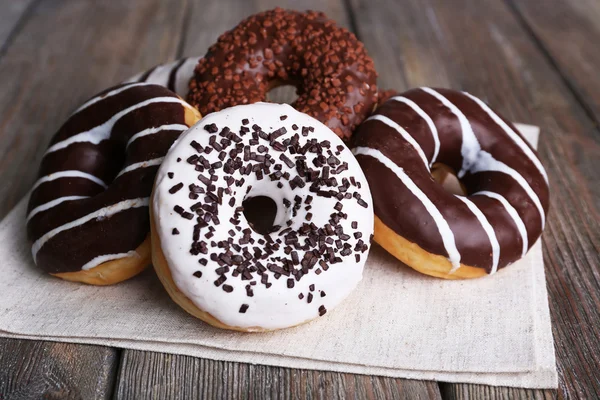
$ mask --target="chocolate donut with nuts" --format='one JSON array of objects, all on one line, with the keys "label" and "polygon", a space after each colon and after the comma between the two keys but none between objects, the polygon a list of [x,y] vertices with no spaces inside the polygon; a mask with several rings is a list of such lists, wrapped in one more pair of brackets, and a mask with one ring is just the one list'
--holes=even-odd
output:
[{"label": "chocolate donut with nuts", "polygon": [[220,36],[217,42],[210,47],[205,57],[199,61],[190,84],[189,102],[204,115],[232,106],[265,101],[267,92],[275,87],[290,84],[296,86],[298,97],[292,106],[322,122],[343,139],[348,139],[357,125],[372,111],[377,99],[376,73],[372,59],[368,56],[363,44],[348,30],[340,27],[323,13],[312,11],[302,12],[290,11],[278,8],[251,16],[229,31]]}]

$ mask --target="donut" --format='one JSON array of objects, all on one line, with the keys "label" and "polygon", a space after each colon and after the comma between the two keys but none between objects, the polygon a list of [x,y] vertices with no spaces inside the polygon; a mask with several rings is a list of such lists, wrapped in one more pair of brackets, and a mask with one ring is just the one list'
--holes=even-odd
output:
[{"label": "donut", "polygon": [[149,264],[150,256],[148,204],[156,172],[161,161],[176,138],[199,119],[199,113],[174,93],[158,85],[135,83],[112,87],[92,98],[75,111],[54,136],[42,159],[38,179],[33,186],[28,206],[27,229],[29,239],[33,242],[32,253],[36,265],[46,272],[63,279],[98,285],[114,284],[134,276]]},{"label": "donut", "polygon": [[155,84],[165,87],[185,99],[189,91],[189,84],[190,80],[193,75],[195,67],[200,57],[189,57],[180,59],[170,63],[157,65],[143,72],[141,72],[128,79],[122,83],[141,83],[143,82]]},{"label": "donut", "polygon": [[158,173],[151,201],[152,258],[156,272],[172,299],[190,314],[216,327],[242,331],[268,331],[294,326],[324,315],[338,305],[360,281],[369,250],[374,218],[369,188],[361,169],[350,151],[330,129],[315,119],[294,109],[286,104],[257,103],[232,107],[210,114],[182,136],[168,154]]},{"label": "donut", "polygon": [[377,99],[376,73],[372,59],[368,56],[363,44],[351,32],[338,26],[323,13],[312,11],[303,12],[289,11],[277,8],[251,16],[229,31],[220,36],[217,42],[210,47],[204,58],[199,61],[190,84],[189,102],[204,115],[232,106],[265,101],[268,90],[281,85],[294,85],[297,89],[298,98],[291,106],[321,121],[342,138],[348,139],[357,125],[372,111]]},{"label": "donut", "polygon": [[[513,125],[481,100],[465,92],[424,87],[407,91],[386,101],[357,130],[354,136],[353,151],[367,178],[374,198],[375,225],[375,241],[407,265],[425,274],[448,279],[473,278],[492,274],[523,257],[542,233],[549,205],[549,191],[547,174],[535,151],[524,139]],[[432,172],[439,165],[448,168],[460,181],[457,190],[465,189],[465,195],[452,194],[433,179]]]}]

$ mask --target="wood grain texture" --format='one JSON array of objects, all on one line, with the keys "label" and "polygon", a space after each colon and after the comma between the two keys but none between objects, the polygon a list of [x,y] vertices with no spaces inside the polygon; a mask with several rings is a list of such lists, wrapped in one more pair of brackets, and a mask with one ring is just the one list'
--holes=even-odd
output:
[{"label": "wood grain texture", "polygon": [[1,58],[12,37],[15,37],[18,33],[20,25],[22,26],[27,17],[28,12],[37,0],[21,0],[17,1],[13,0],[0,0],[0,56]]},{"label": "wood grain texture", "polygon": [[473,399],[500,400],[504,399],[517,400],[549,400],[554,399],[558,396],[555,390],[537,390],[513,388],[500,388],[483,385],[461,384],[454,384],[440,383],[441,392],[444,399],[466,400]]},{"label": "wood grain texture", "polygon": [[[181,32],[180,27],[184,12],[179,1],[142,0],[125,2],[61,1],[48,0],[36,3],[17,34],[10,42],[0,62],[0,182],[0,219],[28,191],[34,180],[40,159],[50,138],[70,113],[83,101],[101,89],[114,84],[138,71],[142,66],[174,58]],[[116,349],[79,345],[0,339],[0,399],[10,394],[10,398],[107,398],[110,394],[118,353]]]},{"label": "wood grain texture", "polygon": [[[400,90],[423,85],[448,87],[465,90],[484,99],[500,112],[512,120],[539,125],[541,129],[540,155],[550,177],[551,209],[543,239],[551,312],[560,379],[560,397],[600,398],[600,323],[600,179],[597,172],[600,164],[600,135],[594,123],[555,69],[507,6],[503,2],[466,0],[405,0],[400,6],[393,0],[351,0],[359,34],[374,59],[381,77],[380,85]],[[471,390],[474,397],[491,395],[509,397],[516,393],[501,388],[495,389],[485,388],[475,394],[476,386],[466,389],[456,389],[455,394]]]},{"label": "wood grain texture", "polygon": [[1,339],[0,344],[0,400],[33,399],[109,399],[112,393],[118,361],[118,353],[116,349],[106,347],[8,339]]},{"label": "wood grain texture", "polygon": [[[130,350],[123,350],[115,397],[123,399],[166,398],[184,399],[199,398],[246,398],[267,399],[312,398],[328,399],[343,398],[398,398],[417,399],[440,398],[437,383],[316,371],[300,370],[217,361],[181,356]],[[182,45],[180,46],[181,54],[191,56],[203,54],[222,32],[235,26],[242,19],[256,12],[277,6],[299,10],[312,9],[324,11],[341,25],[347,27],[351,25],[342,1],[331,0],[289,1],[264,0],[239,2],[234,0],[221,0],[208,3],[193,3]],[[293,88],[285,86],[269,97],[272,101],[291,102],[295,97]]]},{"label": "wood grain texture", "polygon": [[542,2],[537,0],[506,0],[524,22],[563,75],[582,103],[586,106],[596,123],[600,126],[600,81],[599,77],[600,61],[600,2],[596,0],[547,0]]},{"label": "wood grain texture", "polygon": [[115,399],[222,399],[226,398],[243,399],[380,399],[441,399],[437,383],[328,372],[300,370],[230,362],[213,361],[193,357],[136,351],[123,354],[119,374],[119,378],[115,391]]}]

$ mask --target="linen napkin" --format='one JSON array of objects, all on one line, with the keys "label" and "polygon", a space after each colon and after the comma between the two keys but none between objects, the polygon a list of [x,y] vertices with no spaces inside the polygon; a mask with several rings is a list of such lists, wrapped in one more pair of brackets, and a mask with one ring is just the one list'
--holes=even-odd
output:
[{"label": "linen napkin", "polygon": [[[216,329],[190,316],[171,301],[151,268],[133,279],[111,287],[95,287],[63,281],[52,277],[34,267],[24,224],[27,199],[23,199],[0,224],[0,316],[0,336],[5,337],[93,344],[188,355],[220,360],[244,362],[295,368],[313,369],[407,378],[534,388],[557,388],[557,376],[540,240],[533,246],[525,258],[492,276],[470,281],[446,281],[422,275],[405,266],[374,244],[365,267],[364,278],[355,291],[336,309],[315,321],[298,327],[270,333],[249,334]],[[537,127],[518,125],[519,130],[536,146],[539,132]]]}]

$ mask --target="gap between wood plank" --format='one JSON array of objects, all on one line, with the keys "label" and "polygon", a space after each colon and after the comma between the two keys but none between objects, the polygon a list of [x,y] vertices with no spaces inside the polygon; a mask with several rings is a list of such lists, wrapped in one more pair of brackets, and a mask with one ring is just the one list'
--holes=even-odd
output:
[{"label": "gap between wood plank", "polygon": [[119,386],[118,384],[120,376],[123,357],[125,349],[117,347],[115,347],[116,355],[116,360],[114,368],[114,378],[111,383],[107,390],[108,393],[110,393],[110,398],[115,400],[117,391]]},{"label": "gap between wood plank", "polygon": [[187,0],[184,6],[184,13],[183,20],[181,26],[180,37],[179,41],[177,45],[175,59],[178,59],[182,57],[187,37],[186,33],[188,29],[191,20],[192,10],[192,0]]},{"label": "gap between wood plank", "polygon": [[354,33],[359,40],[361,40],[360,31],[359,33],[358,25],[354,11],[354,10],[350,2],[350,0],[342,0],[346,13],[348,17],[349,27],[350,31]]},{"label": "gap between wood plank", "polygon": [[522,28],[529,36],[540,52],[550,65],[557,73],[560,78],[571,93],[576,101],[581,107],[588,117],[593,121],[596,126],[600,126],[600,119],[596,118],[594,111],[588,104],[562,69],[549,50],[544,44],[540,37],[536,34],[534,30],[514,3],[514,0],[504,0],[504,2],[511,13]]},{"label": "gap between wood plank", "polygon": [[17,22],[7,35],[5,41],[0,46],[0,59],[2,59],[5,54],[7,50],[13,42],[16,37],[20,32],[30,17],[33,13],[33,11],[39,4],[42,0],[32,0],[18,18]]}]

